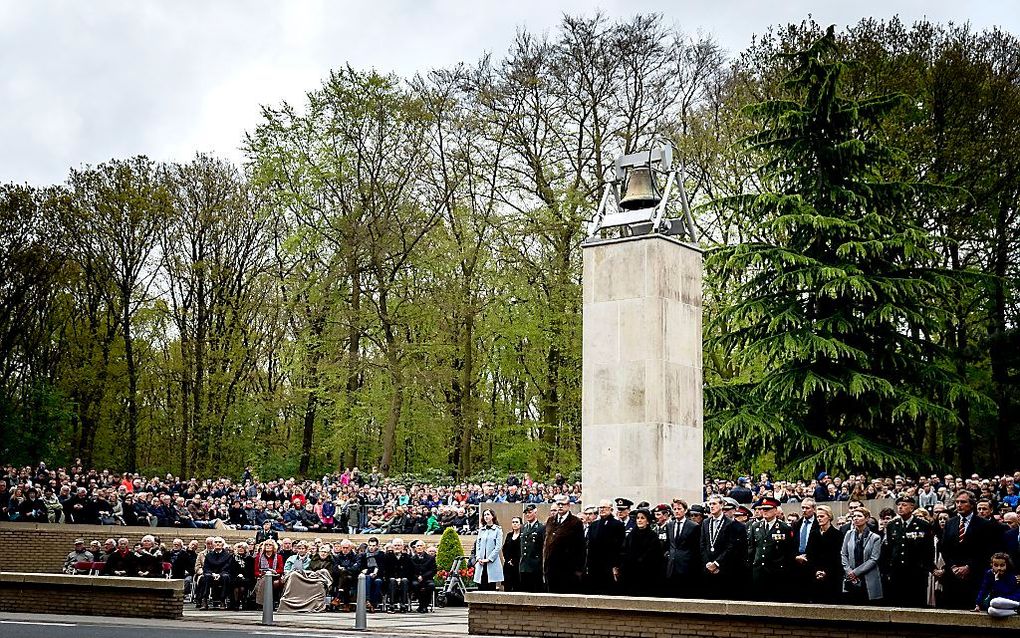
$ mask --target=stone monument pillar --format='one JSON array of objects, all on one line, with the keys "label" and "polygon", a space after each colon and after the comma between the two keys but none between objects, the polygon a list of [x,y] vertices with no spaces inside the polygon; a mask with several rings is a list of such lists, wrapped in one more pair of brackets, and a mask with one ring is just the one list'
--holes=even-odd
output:
[{"label": "stone monument pillar", "polygon": [[689,503],[702,501],[703,462],[702,308],[702,255],[699,249],[662,234],[648,234],[634,237],[589,241],[583,245],[582,474],[584,504],[591,505],[604,498],[627,497],[636,503],[646,499],[653,506],[681,496]]}]

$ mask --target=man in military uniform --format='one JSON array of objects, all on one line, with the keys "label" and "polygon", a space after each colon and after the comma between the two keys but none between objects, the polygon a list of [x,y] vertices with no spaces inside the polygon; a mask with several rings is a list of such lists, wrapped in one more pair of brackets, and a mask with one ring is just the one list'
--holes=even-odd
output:
[{"label": "man in military uniform", "polygon": [[634,502],[626,498],[620,497],[615,499],[616,511],[616,517],[624,526],[624,531],[625,535],[630,533],[634,529],[636,525],[631,515],[631,510]]},{"label": "man in military uniform", "polygon": [[883,542],[883,554],[885,558],[888,586],[885,590],[885,600],[890,606],[922,608],[927,605],[927,587],[928,577],[934,567],[934,546],[931,525],[924,520],[913,515],[917,504],[911,496],[901,496],[896,501],[897,516],[891,520],[886,527]]},{"label": "man in military uniform", "polygon": [[655,520],[652,528],[658,539],[664,556],[668,555],[669,543],[669,538],[667,528],[667,523],[671,520],[672,512],[670,506],[666,504],[659,504],[652,510],[652,514]]},{"label": "man in military uniform", "polygon": [[790,588],[789,578],[797,549],[796,541],[792,528],[783,520],[779,501],[772,497],[763,497],[755,508],[762,512],[762,520],[749,528],[747,557],[751,567],[752,598],[762,601],[781,601],[787,599]]},{"label": "man in military uniform", "polygon": [[523,505],[524,523],[521,530],[520,542],[521,547],[519,567],[521,591],[538,593],[544,591],[542,575],[542,554],[544,542],[545,530],[544,526],[537,518],[537,507],[533,502]]}]

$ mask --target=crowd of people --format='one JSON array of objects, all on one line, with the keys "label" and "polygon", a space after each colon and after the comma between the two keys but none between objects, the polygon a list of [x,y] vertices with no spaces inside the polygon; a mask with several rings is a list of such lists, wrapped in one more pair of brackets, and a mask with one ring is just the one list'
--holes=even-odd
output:
[{"label": "crowd of people", "polygon": [[432,604],[437,572],[435,545],[416,540],[408,544],[398,537],[381,546],[376,536],[357,546],[349,538],[330,543],[318,538],[310,542],[285,538],[279,541],[274,530],[259,530],[254,538],[230,545],[220,536],[208,536],[202,548],[196,539],[187,543],[176,537],[168,547],[154,535],[146,535],[132,547],[127,538],[96,540],[87,545],[84,538],[76,538],[74,549],[65,557],[64,572],[70,574],[98,573],[102,575],[147,578],[169,577],[184,580],[186,599],[200,609],[252,610],[262,604],[266,574],[271,578],[274,607],[283,612],[351,611],[356,598],[357,577],[366,574],[367,611],[410,612],[416,600],[415,611],[425,614]]},{"label": "crowd of people", "polygon": [[[78,463],[66,469],[6,467],[0,486],[0,518],[20,521],[246,529],[263,534],[305,531],[328,533],[431,534],[452,526],[460,533],[477,533],[474,578],[480,587],[537,591],[828,602],[991,610],[992,615],[1011,614],[1019,597],[1014,566],[1020,555],[1016,508],[1020,505],[1020,472],[990,478],[941,476],[869,478],[863,475],[830,476],[824,471],[808,481],[774,481],[767,475],[705,480],[704,503],[634,504],[624,498],[572,513],[581,499],[581,486],[558,475],[546,483],[512,473],[502,483],[398,484],[373,471],[366,474],[354,469],[312,480],[258,480],[249,469],[239,480],[161,478],[83,469]],[[484,503],[521,503],[522,510],[505,533]],[[871,513],[862,502],[872,499],[895,499],[895,506]],[[555,513],[542,523],[536,515],[538,503],[551,503]],[[848,514],[837,517],[826,503],[846,502]],[[782,516],[781,505],[799,502],[800,513]],[[246,550],[246,555],[265,551],[259,544]]]},{"label": "crowd of people", "polygon": [[[689,504],[681,499],[651,507],[625,499],[604,500],[574,516],[569,499],[560,497],[546,523],[537,522],[533,505],[524,505],[522,515],[510,521],[511,532],[504,537],[490,510],[483,511],[479,543],[487,532],[503,539],[503,566],[488,566],[488,582],[501,579],[508,590],[713,599],[856,604],[919,608],[971,609],[1002,617],[1015,615],[1020,603],[1020,576],[1014,567],[1020,559],[1020,527],[1016,510],[1004,511],[989,499],[962,488],[954,492],[952,508],[939,501],[930,508],[919,507],[917,497],[904,492],[895,497],[895,506],[873,514],[859,499],[848,500],[845,516],[835,516],[832,507],[807,496],[799,502],[800,512],[784,516],[780,500],[771,495],[760,496],[748,506],[731,497],[712,493],[705,503]],[[494,553],[485,558],[499,561]]]}]

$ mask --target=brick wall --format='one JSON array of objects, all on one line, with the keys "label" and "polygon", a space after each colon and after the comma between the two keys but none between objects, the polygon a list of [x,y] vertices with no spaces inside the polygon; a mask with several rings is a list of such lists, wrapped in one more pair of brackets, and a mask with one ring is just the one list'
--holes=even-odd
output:
[{"label": "brick wall", "polygon": [[780,604],[588,596],[559,596],[486,592],[469,594],[468,630],[471,635],[534,636],[545,638],[570,638],[612,636],[643,638],[703,637],[726,638],[972,638],[1016,634],[1020,624],[1016,619],[998,620],[983,614],[937,610],[911,610],[864,607]]},{"label": "brick wall", "polygon": [[[230,543],[253,538],[256,532],[250,531],[190,529],[52,524],[0,523],[0,571],[48,573],[57,573],[61,571],[65,557],[73,548],[73,541],[79,537],[85,538],[87,543],[94,539],[102,542],[109,538],[127,537],[131,543],[138,542],[144,534],[155,534],[169,546],[173,538],[182,538],[186,543],[192,539],[198,539],[202,544],[207,536],[221,536]],[[285,536],[295,539],[311,540],[319,536],[327,542],[336,542],[346,537],[357,543],[367,540],[368,535],[354,535],[348,536],[326,533],[289,533]],[[400,535],[407,542],[419,538],[436,545],[441,536]],[[475,540],[474,536],[465,536],[460,539],[466,555],[470,555]],[[380,541],[384,543],[393,536],[379,535]]]},{"label": "brick wall", "polygon": [[144,618],[175,619],[183,617],[183,581],[160,580],[155,582],[144,579],[104,577],[0,573],[0,612],[114,616]]}]

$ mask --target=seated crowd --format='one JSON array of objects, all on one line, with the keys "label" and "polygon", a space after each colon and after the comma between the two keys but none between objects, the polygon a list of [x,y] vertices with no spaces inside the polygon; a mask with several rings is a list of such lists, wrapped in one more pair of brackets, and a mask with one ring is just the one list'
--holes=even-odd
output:
[{"label": "seated crowd", "polygon": [[198,609],[253,609],[262,605],[264,574],[272,578],[274,605],[282,611],[350,611],[355,601],[358,575],[367,575],[367,611],[385,610],[393,613],[411,611],[413,601],[417,601],[416,610],[424,614],[432,604],[436,573],[436,546],[417,540],[408,545],[398,537],[382,546],[374,536],[357,547],[349,538],[330,543],[318,538],[311,542],[285,538],[278,544],[272,531],[260,533],[256,538],[230,545],[221,537],[206,537],[204,549],[196,539],[186,544],[176,537],[169,548],[152,535],[146,535],[132,548],[127,538],[92,541],[87,550],[84,538],[76,539],[74,549],[65,558],[64,571],[69,574],[87,573],[131,577],[165,577],[185,580],[186,600],[192,601]]},{"label": "seated crowd", "polygon": [[[1017,598],[1005,585],[1016,580],[1014,566],[1020,557],[1020,529],[1017,524],[1020,472],[990,478],[942,476],[869,478],[862,474],[836,478],[823,472],[811,480],[774,481],[768,476],[705,480],[705,503],[688,506],[679,500],[653,508],[623,508],[614,516],[611,504],[547,520],[574,518],[580,522],[579,544],[567,562],[570,571],[558,574],[557,550],[539,543],[539,567],[525,573],[522,543],[520,587],[534,590],[836,602],[997,609],[990,601]],[[240,480],[152,478],[72,467],[51,470],[42,464],[36,469],[7,466],[0,484],[1,519],[31,522],[98,523],[160,527],[204,527],[255,530],[260,539],[289,531],[348,533],[430,534],[452,526],[460,533],[478,533],[478,506],[484,503],[551,503],[564,510],[581,501],[581,484],[568,482],[560,475],[545,484],[512,474],[502,484],[403,485],[356,469],[314,480],[258,480],[247,470]],[[508,535],[507,541],[536,536],[538,521],[516,521],[523,531]],[[896,506],[868,512],[862,500],[893,499]],[[825,503],[848,503],[848,514],[837,517]],[[781,515],[780,506],[798,502],[801,514]],[[620,520],[623,530],[605,531],[609,519]],[[658,545],[637,542],[653,535]]]}]

